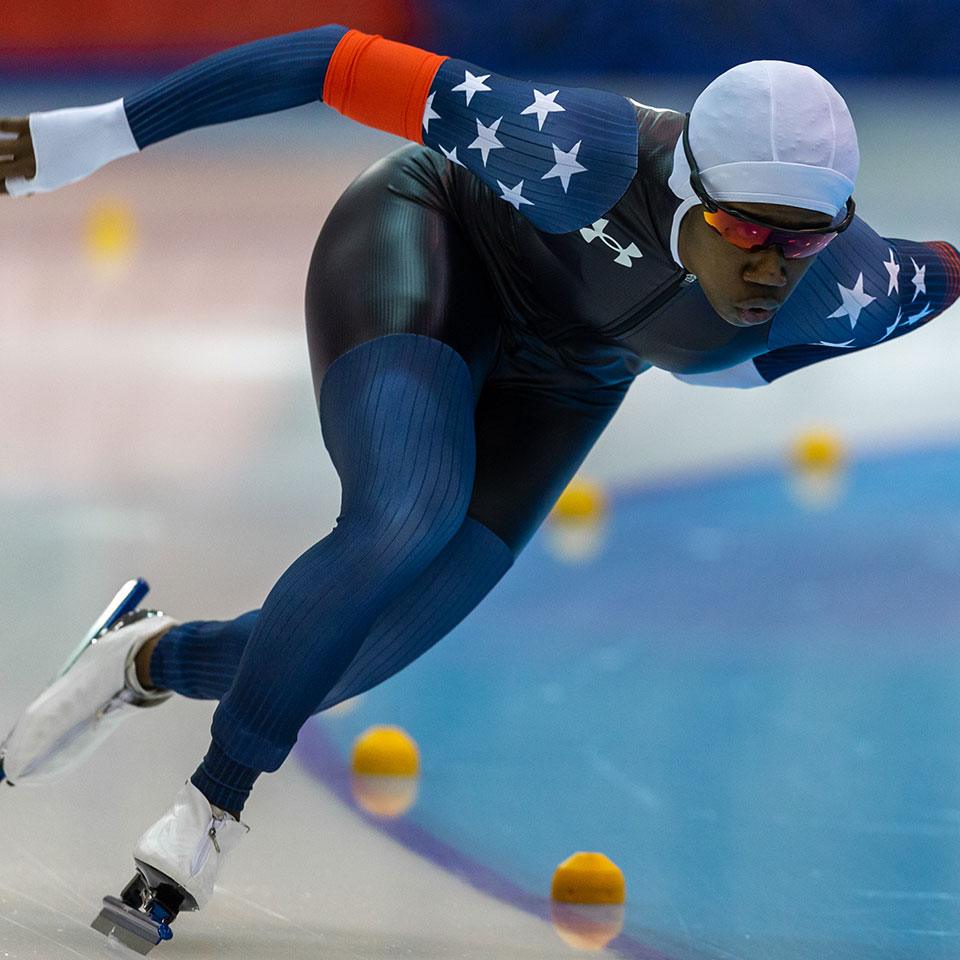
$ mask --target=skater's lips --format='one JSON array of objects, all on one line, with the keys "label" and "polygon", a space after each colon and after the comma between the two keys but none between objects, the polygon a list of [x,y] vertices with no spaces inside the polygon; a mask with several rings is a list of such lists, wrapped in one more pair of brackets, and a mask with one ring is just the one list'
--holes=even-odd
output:
[{"label": "skater's lips", "polygon": [[775,311],[781,306],[781,302],[775,299],[769,298],[756,298],[736,303],[733,306],[737,309],[754,310]]}]

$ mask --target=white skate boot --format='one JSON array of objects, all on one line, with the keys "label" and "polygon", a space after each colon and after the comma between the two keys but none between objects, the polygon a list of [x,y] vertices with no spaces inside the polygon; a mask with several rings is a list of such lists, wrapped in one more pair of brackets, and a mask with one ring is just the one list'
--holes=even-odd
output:
[{"label": "white skate boot", "polygon": [[171,808],[137,842],[134,852],[137,874],[123,891],[120,898],[105,896],[101,912],[91,926],[105,935],[115,937],[135,951],[144,954],[161,941],[173,938],[170,925],[181,911],[199,910],[209,902],[226,858],[249,831],[249,827],[209,803],[202,793],[189,780],[177,795]]},{"label": "white skate boot", "polygon": [[226,857],[249,831],[249,827],[218,808],[212,806],[206,797],[188,780],[179,792],[167,813],[141,836],[134,850],[134,860],[150,886],[155,888],[159,882],[174,882],[185,897],[181,910],[199,910],[209,902]]},{"label": "white skate boot", "polygon": [[145,690],[136,678],[135,658],[143,644],[178,624],[173,618],[151,611],[136,611],[122,617],[86,647],[65,673],[42,693],[25,711],[0,749],[1,774],[13,785],[37,785],[49,783],[65,775],[90,755],[120,722],[143,708],[158,705],[173,696],[170,691]]}]

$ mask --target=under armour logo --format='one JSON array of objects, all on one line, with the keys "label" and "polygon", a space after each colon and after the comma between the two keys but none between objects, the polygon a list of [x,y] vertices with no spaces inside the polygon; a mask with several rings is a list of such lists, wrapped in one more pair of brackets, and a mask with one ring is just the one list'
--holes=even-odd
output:
[{"label": "under armour logo", "polygon": [[601,218],[594,222],[591,227],[580,228],[580,232],[585,241],[589,243],[599,237],[608,248],[617,251],[618,255],[614,262],[628,267],[632,266],[632,258],[642,258],[643,254],[637,246],[631,242],[628,247],[624,247],[614,238],[604,232],[609,220]]}]

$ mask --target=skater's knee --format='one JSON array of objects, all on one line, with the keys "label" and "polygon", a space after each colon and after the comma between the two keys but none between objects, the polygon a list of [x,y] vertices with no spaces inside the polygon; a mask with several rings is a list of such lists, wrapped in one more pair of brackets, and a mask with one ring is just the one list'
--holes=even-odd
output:
[{"label": "skater's knee", "polygon": [[345,490],[368,496],[384,489],[424,493],[450,480],[473,475],[475,465],[474,402],[470,373],[463,359],[451,348],[428,337],[400,334],[382,337],[361,345],[338,359],[327,374],[320,397],[320,413],[324,439]]},{"label": "skater's knee", "polygon": [[465,483],[452,483],[428,495],[414,491],[403,491],[401,495],[385,498],[377,505],[352,508],[347,504],[337,524],[342,533],[349,537],[357,553],[367,556],[371,564],[388,567],[382,573],[389,573],[389,568],[422,555],[430,558],[451,540],[464,521],[469,503],[470,491]]}]

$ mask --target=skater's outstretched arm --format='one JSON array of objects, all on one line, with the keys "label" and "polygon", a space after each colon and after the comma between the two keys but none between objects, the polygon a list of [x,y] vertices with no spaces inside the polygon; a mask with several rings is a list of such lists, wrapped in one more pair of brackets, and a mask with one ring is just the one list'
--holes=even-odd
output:
[{"label": "skater's outstretched arm", "polygon": [[946,310],[960,297],[960,253],[953,245],[940,241],[921,242],[880,236],[858,217],[851,227],[821,254],[796,291],[772,320],[768,341],[768,351],[735,367],[710,373],[677,376],[685,382],[710,386],[749,387],[764,385],[811,364],[860,351],[917,330]]},{"label": "skater's outstretched arm", "polygon": [[470,170],[536,226],[548,232],[568,232],[593,222],[620,199],[636,173],[638,136],[635,109],[627,98],[604,91],[509,79],[476,66],[334,24],[246,44],[199,61],[135,95],[101,105],[31,114],[26,130],[23,120],[2,121],[12,136],[0,148],[0,177],[4,191],[16,196],[52,190],[85,177],[106,163],[193,128],[283,110],[321,99],[355,121],[423,143]]}]

